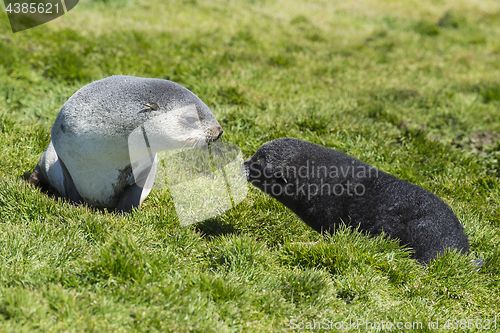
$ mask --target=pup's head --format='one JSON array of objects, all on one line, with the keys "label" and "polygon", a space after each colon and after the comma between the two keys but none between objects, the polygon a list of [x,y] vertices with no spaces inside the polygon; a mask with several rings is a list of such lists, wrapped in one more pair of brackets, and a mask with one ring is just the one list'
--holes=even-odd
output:
[{"label": "pup's head", "polygon": [[288,186],[294,186],[297,176],[296,169],[303,161],[302,146],[309,143],[293,138],[280,138],[264,144],[255,154],[243,163],[243,170],[248,182],[266,193],[277,197],[276,193],[284,193],[283,189]]}]

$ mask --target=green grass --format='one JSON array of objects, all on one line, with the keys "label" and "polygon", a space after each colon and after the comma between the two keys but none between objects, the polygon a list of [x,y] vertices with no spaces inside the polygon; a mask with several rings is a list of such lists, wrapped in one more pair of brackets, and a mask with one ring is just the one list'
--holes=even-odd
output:
[{"label": "green grass", "polygon": [[[88,0],[54,22],[12,35],[4,9],[0,10],[0,296],[0,332],[147,332],[266,332],[291,331],[291,321],[320,321],[423,322],[423,331],[430,331],[426,323],[459,319],[500,320],[500,61],[500,4],[496,1],[346,1],[218,0],[202,1]],[[254,188],[238,207],[208,221],[186,227],[179,226],[171,198],[153,192],[140,210],[124,216],[69,205],[28,186],[25,181],[50,139],[50,128],[61,106],[78,89],[91,81],[116,74],[172,79],[190,89],[208,104],[225,130],[225,138],[241,147],[246,158],[266,141],[288,135],[338,149],[435,193],[450,205],[464,225],[472,246],[469,258],[448,253],[424,268],[410,258],[408,251],[392,241],[342,228],[330,238],[323,239],[283,206]],[[471,259],[488,258],[480,272],[472,270]],[[366,331],[364,326],[350,331]]]}]

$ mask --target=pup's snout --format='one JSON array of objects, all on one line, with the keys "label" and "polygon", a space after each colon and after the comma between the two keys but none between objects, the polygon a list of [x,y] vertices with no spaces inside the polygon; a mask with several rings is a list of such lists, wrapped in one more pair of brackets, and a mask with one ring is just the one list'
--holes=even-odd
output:
[{"label": "pup's snout", "polygon": [[242,172],[245,177],[247,180],[248,182],[250,179],[250,171],[249,166],[251,158],[250,158],[246,160],[245,160],[242,165]]}]

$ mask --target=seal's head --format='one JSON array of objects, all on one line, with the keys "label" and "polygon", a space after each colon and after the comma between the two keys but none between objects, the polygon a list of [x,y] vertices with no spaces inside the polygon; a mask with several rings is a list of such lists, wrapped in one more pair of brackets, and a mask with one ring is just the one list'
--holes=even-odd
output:
[{"label": "seal's head", "polygon": [[61,158],[66,154],[65,150],[73,148],[71,142],[76,146],[92,145],[88,154],[95,157],[102,151],[104,160],[124,157],[128,151],[128,138],[134,130],[144,129],[151,141],[155,142],[159,150],[168,150],[204,144],[217,139],[222,135],[222,129],[209,108],[195,94],[178,84],[168,80],[122,76],[113,76],[87,85],[75,93],[62,108],[55,122],[51,133],[55,148]]}]

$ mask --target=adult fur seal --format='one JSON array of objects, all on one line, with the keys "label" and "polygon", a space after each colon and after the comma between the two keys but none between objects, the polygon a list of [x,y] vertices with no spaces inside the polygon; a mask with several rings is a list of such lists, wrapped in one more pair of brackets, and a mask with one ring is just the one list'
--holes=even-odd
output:
[{"label": "adult fur seal", "polygon": [[454,249],[464,254],[469,252],[468,240],[458,219],[447,205],[433,194],[426,190],[378,170],[356,159],[341,152],[311,143],[291,138],[283,138],[266,143],[249,159],[245,161],[243,167],[248,181],[258,188],[275,198],[289,208],[317,232],[332,232],[340,222],[368,232],[372,235],[377,235],[383,232],[415,250],[413,257],[425,264],[447,249]]},{"label": "adult fur seal", "polygon": [[[219,138],[222,134],[223,130],[208,107],[192,92],[176,83],[167,80],[124,76],[112,76],[89,84],[80,89],[64,104],[57,117],[51,131],[51,142],[42,155],[29,180],[31,184],[49,188],[73,202],[85,202],[97,208],[115,208],[125,212],[139,206],[150,191],[156,170],[155,152],[205,144]],[[129,139],[132,132],[142,129],[149,150],[143,154],[152,161],[142,171],[142,177],[134,177],[131,162]],[[146,134],[147,128],[150,142],[153,137],[156,143],[155,149],[151,150]]]}]

